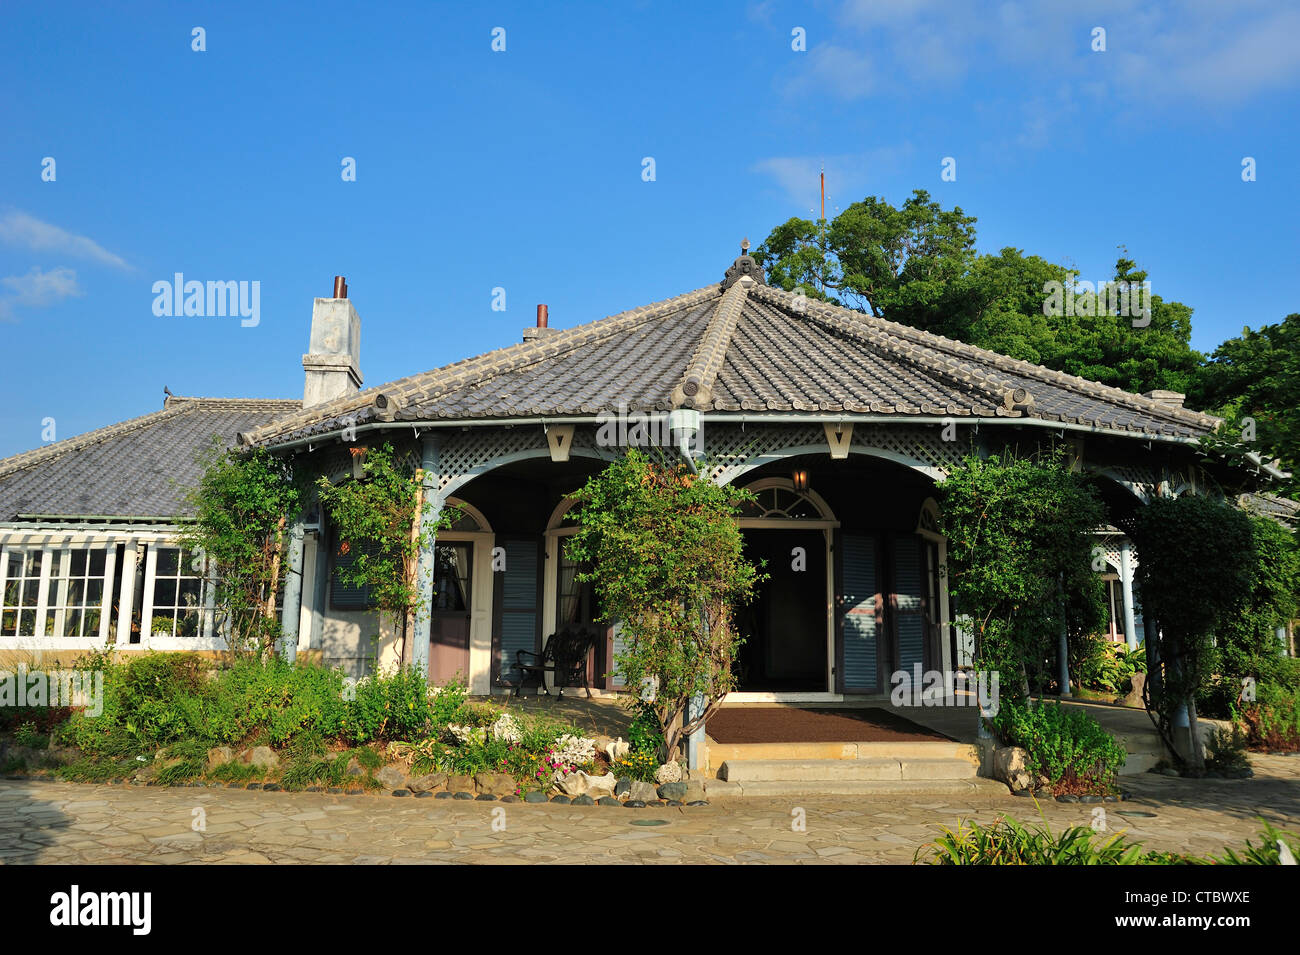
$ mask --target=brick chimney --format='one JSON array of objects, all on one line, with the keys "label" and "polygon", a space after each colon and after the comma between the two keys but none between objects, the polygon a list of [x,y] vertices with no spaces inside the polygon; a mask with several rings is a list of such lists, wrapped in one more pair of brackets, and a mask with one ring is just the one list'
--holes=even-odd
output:
[{"label": "brick chimney", "polygon": [[360,321],[358,314],[349,299],[346,281],[342,276],[335,276],[333,297],[314,299],[308,354],[302,360],[305,376],[303,404],[306,408],[358,392],[363,380],[359,369]]},{"label": "brick chimney", "polygon": [[544,304],[537,304],[537,311],[536,326],[523,329],[523,341],[528,342],[543,337],[556,331],[548,326],[548,306]]}]

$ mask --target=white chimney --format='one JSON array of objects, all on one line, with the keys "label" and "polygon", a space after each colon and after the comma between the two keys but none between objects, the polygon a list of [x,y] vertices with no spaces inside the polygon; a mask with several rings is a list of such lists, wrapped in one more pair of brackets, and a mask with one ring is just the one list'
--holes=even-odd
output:
[{"label": "white chimney", "polygon": [[303,406],[307,408],[358,392],[363,380],[359,369],[360,321],[358,314],[348,298],[346,280],[341,276],[335,276],[334,298],[318,298],[314,301],[308,354],[303,355],[305,378]]}]

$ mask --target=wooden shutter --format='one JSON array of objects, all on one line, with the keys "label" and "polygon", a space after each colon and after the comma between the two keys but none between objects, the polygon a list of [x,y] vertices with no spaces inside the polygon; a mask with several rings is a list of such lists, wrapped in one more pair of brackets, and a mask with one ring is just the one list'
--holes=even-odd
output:
[{"label": "wooden shutter", "polygon": [[894,618],[897,642],[897,665],[899,670],[911,673],[915,664],[920,664],[924,671],[927,662],[926,643],[927,631],[924,600],[924,576],[926,563],[922,549],[922,539],[914,535],[897,537],[895,551],[895,583],[893,599]]},{"label": "wooden shutter", "polygon": [[501,542],[505,550],[505,568],[498,576],[496,588],[497,615],[494,636],[494,659],[495,683],[513,685],[517,683],[521,675],[517,669],[517,650],[535,651],[539,650],[541,609],[540,604],[540,547],[537,539],[508,539]]},{"label": "wooden shutter", "polygon": [[879,649],[879,636],[881,632],[881,605],[879,589],[879,565],[878,542],[874,535],[842,534],[840,547],[839,652],[838,682],[842,692],[877,692],[880,684]]}]

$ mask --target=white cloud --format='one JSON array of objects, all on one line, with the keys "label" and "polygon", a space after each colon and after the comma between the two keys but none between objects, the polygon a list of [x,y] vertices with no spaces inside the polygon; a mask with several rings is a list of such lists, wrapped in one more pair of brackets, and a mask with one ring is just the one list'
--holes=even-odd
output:
[{"label": "white cloud", "polygon": [[876,85],[876,70],[872,59],[863,52],[837,44],[818,44],[800,56],[798,73],[784,86],[786,94],[792,96],[819,95],[829,93],[845,100],[859,99],[868,96]]},{"label": "white cloud", "polygon": [[0,286],[6,294],[0,298],[0,320],[12,320],[15,306],[46,307],[70,297],[79,297],[84,294],[78,285],[75,271],[65,267],[58,267],[45,272],[34,266],[26,275],[0,277]]},{"label": "white cloud", "polygon": [[90,238],[72,233],[19,211],[12,211],[0,217],[0,240],[24,247],[35,252],[54,252],[87,259],[125,270],[132,268],[123,259],[107,250]]}]

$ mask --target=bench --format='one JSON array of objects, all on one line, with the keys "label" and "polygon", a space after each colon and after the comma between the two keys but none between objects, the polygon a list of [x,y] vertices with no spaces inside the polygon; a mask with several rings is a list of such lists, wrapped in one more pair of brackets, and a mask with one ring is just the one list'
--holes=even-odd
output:
[{"label": "bench", "polygon": [[514,690],[517,697],[525,683],[534,683],[540,692],[549,696],[545,678],[546,673],[552,673],[561,698],[565,686],[581,684],[585,689],[588,697],[592,697],[587,672],[587,657],[599,638],[599,629],[593,625],[569,625],[548,637],[541,653],[523,650],[517,651],[517,667],[522,675]]}]

